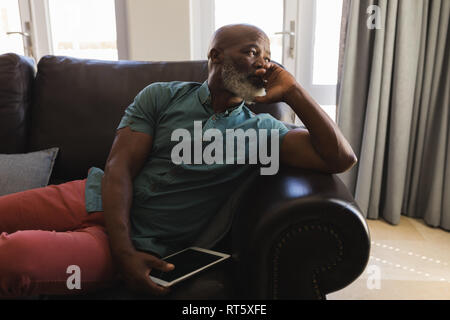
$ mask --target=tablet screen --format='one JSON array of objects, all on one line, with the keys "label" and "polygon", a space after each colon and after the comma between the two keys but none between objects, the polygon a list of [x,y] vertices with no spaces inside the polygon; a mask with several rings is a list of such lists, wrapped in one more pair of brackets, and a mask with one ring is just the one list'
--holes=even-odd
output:
[{"label": "tablet screen", "polygon": [[175,269],[168,272],[164,272],[156,269],[152,269],[150,275],[168,282],[172,282],[172,281],[203,267],[223,258],[223,257],[211,254],[204,252],[191,249],[186,250],[172,256],[165,258],[164,261],[171,263],[175,265]]}]

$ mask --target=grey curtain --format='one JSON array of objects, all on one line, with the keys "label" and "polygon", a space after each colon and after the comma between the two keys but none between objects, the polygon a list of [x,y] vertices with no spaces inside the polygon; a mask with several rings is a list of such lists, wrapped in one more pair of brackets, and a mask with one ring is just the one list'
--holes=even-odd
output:
[{"label": "grey curtain", "polygon": [[[358,156],[359,163],[349,171],[339,175],[351,191],[367,218],[375,219],[382,217],[392,224],[398,224],[401,214],[412,217],[423,218],[428,225],[450,230],[450,29],[449,25],[450,9],[450,0],[344,0],[343,40],[338,98],[337,123]],[[370,5],[379,5],[382,29],[368,29],[367,22],[369,16],[367,10]]]}]

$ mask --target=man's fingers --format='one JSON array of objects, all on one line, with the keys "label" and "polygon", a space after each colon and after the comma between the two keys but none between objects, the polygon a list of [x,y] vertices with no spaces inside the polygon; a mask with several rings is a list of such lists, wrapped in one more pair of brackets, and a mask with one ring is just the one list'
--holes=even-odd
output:
[{"label": "man's fingers", "polygon": [[163,268],[165,268],[161,271],[167,271],[165,272],[171,271],[175,269],[175,266],[174,265],[169,263],[165,263]]},{"label": "man's fingers", "polygon": [[164,295],[170,292],[170,288],[161,286],[152,281],[150,277],[147,277],[147,281],[146,282],[148,289],[148,290],[157,295]]},{"label": "man's fingers", "polygon": [[267,103],[268,99],[267,96],[258,96],[254,98],[253,101],[257,103]]},{"label": "man's fingers", "polygon": [[157,269],[164,272],[172,271],[175,267],[173,264],[168,263],[163,260],[152,256],[147,260],[147,265],[151,268]]},{"label": "man's fingers", "polygon": [[156,295],[164,295],[170,292],[170,288],[161,286],[152,281],[149,275],[145,275],[145,279],[137,280],[129,284],[128,286],[132,291],[140,293]]},{"label": "man's fingers", "polygon": [[168,293],[169,293],[170,289],[161,286],[152,281],[149,275],[150,274],[145,274],[143,280],[142,278],[138,279],[134,279],[130,281],[127,281],[127,286],[130,290],[134,292],[143,294],[160,295],[164,295]]},{"label": "man's fingers", "polygon": [[256,76],[262,76],[266,74],[267,70],[263,68],[256,70],[255,73]]}]

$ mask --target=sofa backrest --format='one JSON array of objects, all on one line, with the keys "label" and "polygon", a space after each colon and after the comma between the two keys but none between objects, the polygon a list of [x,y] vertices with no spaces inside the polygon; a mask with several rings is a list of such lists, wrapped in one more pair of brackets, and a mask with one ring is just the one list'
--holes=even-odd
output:
[{"label": "sofa backrest", "polygon": [[[33,103],[31,113],[31,131],[29,151],[41,150],[51,147],[59,147],[60,149],[55,165],[51,181],[66,181],[85,178],[88,170],[92,165],[103,169],[115,136],[115,131],[126,108],[143,88],[154,82],[169,81],[191,81],[202,82],[207,79],[207,61],[168,62],[105,61],[78,59],[68,57],[46,56],[39,61],[33,92]],[[285,104],[277,104],[269,106],[257,105],[252,107],[255,112],[269,112],[277,118],[287,122],[292,122],[292,110]]]},{"label": "sofa backrest", "polygon": [[33,80],[36,72],[35,67],[34,60],[30,58],[20,56],[12,53],[0,55],[0,154],[5,154],[24,153],[27,149],[27,143],[29,124],[29,120],[28,113],[31,102]]}]

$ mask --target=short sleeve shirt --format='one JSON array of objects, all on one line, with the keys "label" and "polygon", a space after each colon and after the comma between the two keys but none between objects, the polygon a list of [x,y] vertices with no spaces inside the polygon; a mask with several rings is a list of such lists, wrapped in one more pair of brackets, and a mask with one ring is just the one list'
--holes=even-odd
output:
[{"label": "short sleeve shirt", "polygon": [[[243,155],[238,152],[239,146],[238,140],[234,140],[234,152],[227,153],[227,146],[232,142],[226,138],[227,130],[242,129],[245,133],[250,129],[257,133],[267,132],[267,141],[271,141],[272,128],[278,133],[278,142],[280,147],[284,136],[289,131],[283,123],[268,114],[260,114],[256,115],[245,106],[244,102],[221,113],[215,113],[210,104],[210,93],[207,82],[202,83],[190,82],[168,82],[166,83],[154,83],[143,89],[125,111],[117,130],[128,126],[132,130],[150,135],[153,139],[152,150],[142,169],[133,181],[133,199],[130,213],[131,239],[136,249],[155,253],[164,256],[191,245],[225,202],[232,192],[252,171],[261,166],[248,161],[253,149],[249,148],[252,139],[248,138]],[[85,192],[86,198],[86,208],[88,212],[102,211],[101,192],[101,181],[104,173],[101,169],[92,167],[88,175]],[[209,154],[216,157],[222,149],[224,161],[209,162],[202,158],[211,142],[217,140],[212,138],[206,141],[204,134],[210,129],[223,134],[222,144]],[[173,148],[180,147],[181,137],[186,138],[192,147],[183,149],[179,156],[185,156],[191,153],[191,162],[178,163],[174,161]],[[181,129],[183,135],[176,135],[178,139],[173,138],[176,129]],[[261,137],[257,134],[254,143],[259,143]],[[194,156],[200,156],[200,160],[194,160]],[[236,158],[241,155],[241,162]]]}]

